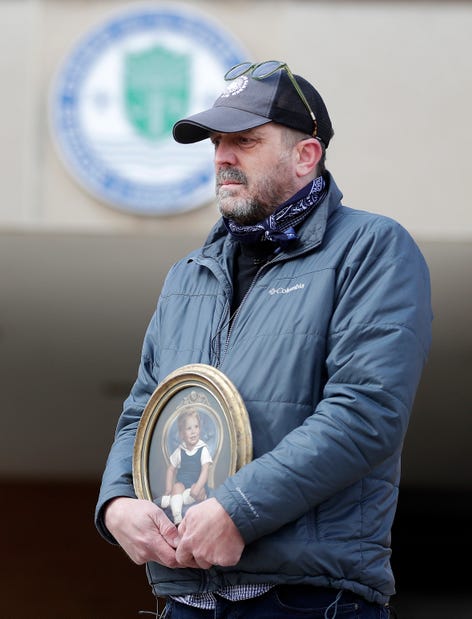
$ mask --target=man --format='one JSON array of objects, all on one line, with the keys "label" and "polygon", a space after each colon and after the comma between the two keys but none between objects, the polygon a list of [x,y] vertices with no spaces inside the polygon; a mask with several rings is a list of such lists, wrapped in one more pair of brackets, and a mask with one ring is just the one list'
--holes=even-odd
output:
[{"label": "man", "polygon": [[[286,64],[271,61],[257,65],[245,63],[227,72],[228,86],[211,108],[174,124],[174,138],[187,144],[210,137],[215,147],[216,197],[221,216],[204,245],[171,268],[145,337],[138,377],[124,406],[102,482],[96,517],[99,532],[109,541],[120,544],[136,564],[146,563],[153,592],[167,599],[165,616],[172,619],[243,617],[279,619],[295,617],[383,618],[390,616],[389,598],[395,593],[390,563],[390,533],[397,503],[401,452],[415,393],[430,346],[431,326],[429,275],[423,258],[409,234],[392,219],[342,206],[342,196],[323,161],[334,130],[322,98],[308,81],[292,74]],[[238,388],[248,410],[253,436],[253,460],[215,489],[214,496],[190,507],[177,529],[155,503],[137,499],[132,488],[132,452],[137,423],[152,392],[168,373],[188,363],[205,363],[220,368]]]}]

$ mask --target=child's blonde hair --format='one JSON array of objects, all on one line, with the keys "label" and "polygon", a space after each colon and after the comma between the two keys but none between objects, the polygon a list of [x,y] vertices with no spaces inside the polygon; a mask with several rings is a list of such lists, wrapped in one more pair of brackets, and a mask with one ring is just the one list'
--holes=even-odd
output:
[{"label": "child's blonde hair", "polygon": [[193,407],[189,408],[186,408],[178,414],[178,427],[179,435],[182,439],[183,435],[184,429],[187,418],[195,416],[197,418],[199,426],[201,426],[201,420],[200,415],[197,409]]}]

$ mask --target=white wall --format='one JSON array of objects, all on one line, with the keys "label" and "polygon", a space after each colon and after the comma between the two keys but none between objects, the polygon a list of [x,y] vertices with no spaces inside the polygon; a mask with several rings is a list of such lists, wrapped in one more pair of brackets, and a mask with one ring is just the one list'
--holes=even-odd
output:
[{"label": "white wall", "polygon": [[[405,225],[415,236],[427,239],[471,239],[472,227],[468,189],[472,128],[469,117],[472,106],[472,4],[464,2],[325,2],[291,1],[271,2],[265,0],[249,2],[187,2],[217,20],[234,34],[257,60],[274,58],[286,60],[294,70],[316,83],[329,107],[336,133],[328,152],[328,164],[345,194],[346,204],[391,215]],[[0,4],[0,78],[4,95],[0,101],[0,167],[2,178],[2,200],[0,204],[0,228],[19,228],[51,230],[151,233],[181,226],[181,218],[148,219],[120,213],[90,197],[66,172],[52,145],[47,119],[48,93],[54,73],[73,45],[88,29],[121,7],[135,4],[131,2],[84,0],[3,0]],[[204,233],[216,216],[213,204],[185,216],[187,225]]]}]

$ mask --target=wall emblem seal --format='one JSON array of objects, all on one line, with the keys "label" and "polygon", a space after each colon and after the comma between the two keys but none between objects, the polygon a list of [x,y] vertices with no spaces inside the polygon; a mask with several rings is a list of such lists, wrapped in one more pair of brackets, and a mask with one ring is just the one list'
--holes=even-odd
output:
[{"label": "wall emblem seal", "polygon": [[51,131],[60,157],[68,170],[81,186],[99,200],[122,211],[145,215],[175,214],[199,207],[214,198],[213,150],[208,141],[187,145],[176,144],[170,131],[176,120],[211,106],[224,87],[223,74],[232,66],[247,59],[247,54],[237,39],[217,23],[201,13],[180,4],[163,5],[150,3],[116,13],[82,37],[64,60],[53,81],[49,104]]}]

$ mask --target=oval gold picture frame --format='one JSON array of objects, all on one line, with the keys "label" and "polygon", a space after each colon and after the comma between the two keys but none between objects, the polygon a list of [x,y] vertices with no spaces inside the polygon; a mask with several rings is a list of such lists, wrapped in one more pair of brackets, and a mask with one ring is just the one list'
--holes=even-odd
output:
[{"label": "oval gold picture frame", "polygon": [[178,416],[188,409],[199,410],[201,438],[207,445],[212,458],[208,483],[209,490],[214,489],[252,459],[252,434],[247,410],[237,389],[226,375],[214,367],[204,364],[190,364],[173,371],[160,383],[151,396],[144,410],[137,430],[133,456],[133,485],[138,498],[152,500],[158,504],[166,486],[166,472],[170,462],[170,455],[180,444],[178,425]]}]

